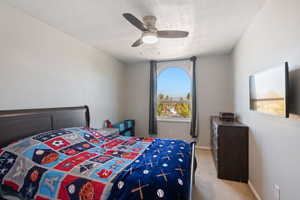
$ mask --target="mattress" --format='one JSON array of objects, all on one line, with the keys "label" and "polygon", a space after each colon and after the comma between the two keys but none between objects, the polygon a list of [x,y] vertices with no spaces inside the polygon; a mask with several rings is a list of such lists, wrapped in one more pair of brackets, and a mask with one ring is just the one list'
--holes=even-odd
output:
[{"label": "mattress", "polygon": [[73,200],[110,200],[167,199],[173,200],[178,199],[182,200],[187,199],[190,171],[191,148],[189,144],[180,140],[156,139],[150,138],[128,137],[117,134],[105,135],[96,129],[86,128],[67,128],[38,134],[15,142],[0,150],[0,195],[12,198],[44,200],[50,199]]}]

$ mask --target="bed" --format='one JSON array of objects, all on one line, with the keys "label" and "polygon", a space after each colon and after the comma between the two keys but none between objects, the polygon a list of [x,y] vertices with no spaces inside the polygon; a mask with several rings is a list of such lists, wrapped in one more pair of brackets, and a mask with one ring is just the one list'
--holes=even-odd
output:
[{"label": "bed", "polygon": [[106,135],[100,130],[90,128],[90,116],[88,106],[78,107],[0,111],[0,196],[5,199],[30,199],[45,200],[49,199],[100,200],[118,200],[163,199],[181,200],[192,199],[192,186],[194,181],[195,161],[195,142],[189,143],[179,140],[130,137],[117,134]]}]

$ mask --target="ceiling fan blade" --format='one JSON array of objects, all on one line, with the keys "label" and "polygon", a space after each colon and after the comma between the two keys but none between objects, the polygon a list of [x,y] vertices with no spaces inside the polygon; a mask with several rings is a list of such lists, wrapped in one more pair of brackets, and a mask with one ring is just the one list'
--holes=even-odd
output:
[{"label": "ceiling fan blade", "polygon": [[142,22],[134,16],[132,14],[128,13],[124,13],[123,16],[123,17],[127,19],[128,22],[129,20],[129,22],[140,30],[143,31],[148,31],[148,30]]},{"label": "ceiling fan blade", "polygon": [[163,38],[183,38],[188,36],[189,32],[184,31],[170,30],[165,30],[161,31],[158,31],[157,33],[158,37]]},{"label": "ceiling fan blade", "polygon": [[132,44],[131,47],[137,47],[143,44],[143,42],[141,38],[139,39]]}]

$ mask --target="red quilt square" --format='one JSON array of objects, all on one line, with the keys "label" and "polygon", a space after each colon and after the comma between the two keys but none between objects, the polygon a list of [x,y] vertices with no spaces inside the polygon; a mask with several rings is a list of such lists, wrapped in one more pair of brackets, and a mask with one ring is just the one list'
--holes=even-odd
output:
[{"label": "red quilt square", "polygon": [[146,142],[153,142],[154,140],[154,138],[151,138],[147,137],[149,138],[144,138],[143,141]]},{"label": "red quilt square", "polygon": [[118,146],[118,145],[123,143],[124,142],[126,141],[119,139],[115,139],[113,140],[112,141],[107,143],[100,146],[101,148],[110,149],[116,146]]},{"label": "red quilt square", "polygon": [[64,171],[69,171],[77,165],[85,161],[98,155],[99,154],[95,153],[84,152],[72,157],[71,157],[67,159],[55,166],[55,169],[58,169]]},{"label": "red quilt square", "polygon": [[61,137],[58,137],[54,138],[46,142],[43,142],[50,147],[55,150],[58,150],[62,148],[70,145],[70,143],[63,138]]},{"label": "red quilt square", "polygon": [[18,191],[19,187],[19,185],[13,182],[8,180],[4,180],[4,185],[8,186],[13,189],[13,190]]},{"label": "red quilt square", "polygon": [[43,197],[38,195],[38,196],[35,197],[36,200],[50,200],[50,199]]},{"label": "red quilt square", "polygon": [[107,152],[103,154],[106,155],[117,157],[126,159],[130,159],[131,160],[136,158],[136,157],[140,155],[139,153],[133,152],[125,152],[117,150],[109,150],[111,151],[107,151]]},{"label": "red quilt square", "polygon": [[112,173],[112,171],[104,169],[101,169],[101,171],[97,173],[96,174],[101,178],[108,178]]},{"label": "red quilt square", "polygon": [[122,158],[126,159],[130,159],[130,160],[134,159],[140,155],[139,153],[133,152],[124,152],[121,157]]},{"label": "red quilt square", "polygon": [[101,197],[106,186],[105,184],[98,182],[70,175],[67,175],[63,180],[60,186],[59,192],[58,195],[58,199],[67,200],[80,200],[84,199],[93,200],[97,200],[101,199]]}]

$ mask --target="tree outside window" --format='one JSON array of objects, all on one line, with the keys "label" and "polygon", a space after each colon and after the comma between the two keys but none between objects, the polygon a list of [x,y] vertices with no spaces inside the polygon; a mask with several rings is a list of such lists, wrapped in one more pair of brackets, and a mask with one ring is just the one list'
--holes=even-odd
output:
[{"label": "tree outside window", "polygon": [[186,71],[178,67],[168,67],[161,72],[158,76],[157,81],[158,96],[157,97],[157,115],[159,119],[168,119],[172,118],[179,119],[184,119],[191,118],[191,79]]}]

